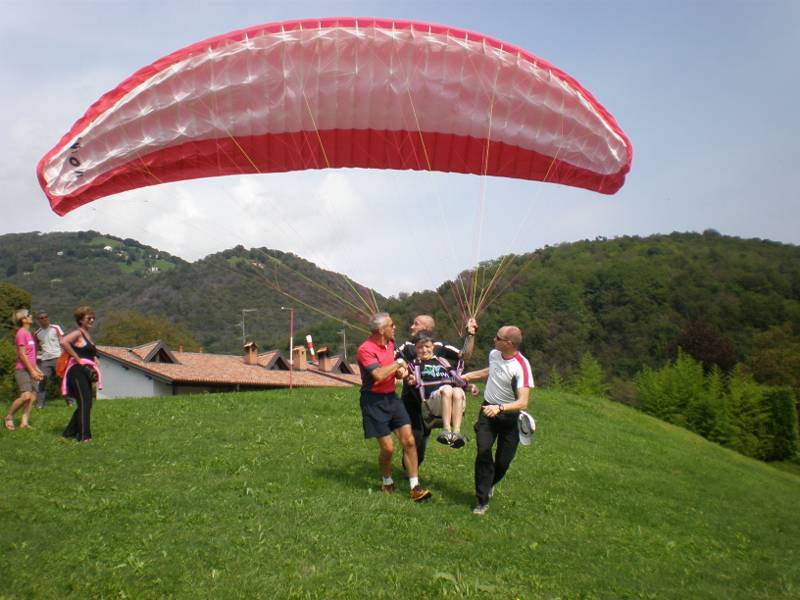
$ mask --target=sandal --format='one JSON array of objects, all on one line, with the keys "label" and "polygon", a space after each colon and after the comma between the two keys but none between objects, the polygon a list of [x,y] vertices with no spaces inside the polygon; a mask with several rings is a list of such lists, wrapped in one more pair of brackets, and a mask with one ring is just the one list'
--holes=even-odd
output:
[{"label": "sandal", "polygon": [[26,429],[33,430],[34,428],[28,423],[22,423],[20,426],[21,429]]},{"label": "sandal", "polygon": [[12,431],[16,429],[14,424],[14,420],[13,417],[8,417],[8,416],[3,420],[5,421],[4,425],[7,430]]}]

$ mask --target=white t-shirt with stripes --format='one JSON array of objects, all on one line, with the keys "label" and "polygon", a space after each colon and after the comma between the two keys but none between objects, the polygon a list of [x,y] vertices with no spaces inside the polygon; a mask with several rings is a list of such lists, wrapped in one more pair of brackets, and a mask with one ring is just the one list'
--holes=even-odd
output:
[{"label": "white t-shirt with stripes", "polygon": [[519,351],[510,359],[504,359],[501,352],[494,348],[489,355],[489,374],[484,394],[485,401],[490,404],[506,404],[516,401],[516,393],[519,388],[534,388],[534,382],[531,368],[529,362]]}]

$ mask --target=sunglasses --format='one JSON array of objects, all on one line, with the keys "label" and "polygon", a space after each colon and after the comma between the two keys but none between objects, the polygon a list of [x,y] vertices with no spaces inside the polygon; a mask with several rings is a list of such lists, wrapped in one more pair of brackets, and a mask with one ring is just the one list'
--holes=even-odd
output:
[{"label": "sunglasses", "polygon": [[500,337],[496,335],[494,339],[497,341],[509,342],[510,340],[503,338]]}]

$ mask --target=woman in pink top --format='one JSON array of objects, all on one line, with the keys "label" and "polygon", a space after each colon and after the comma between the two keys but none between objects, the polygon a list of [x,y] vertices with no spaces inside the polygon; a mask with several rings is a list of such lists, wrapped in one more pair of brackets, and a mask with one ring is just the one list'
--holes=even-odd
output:
[{"label": "woman in pink top", "polygon": [[21,407],[24,407],[20,428],[30,428],[29,419],[32,407],[35,400],[39,381],[44,377],[36,365],[36,344],[30,329],[33,319],[28,309],[19,309],[14,316],[14,320],[20,327],[15,336],[15,347],[17,355],[15,374],[15,379],[21,392],[20,396],[13,402],[5,418],[5,428],[9,430],[15,430],[14,415]]}]

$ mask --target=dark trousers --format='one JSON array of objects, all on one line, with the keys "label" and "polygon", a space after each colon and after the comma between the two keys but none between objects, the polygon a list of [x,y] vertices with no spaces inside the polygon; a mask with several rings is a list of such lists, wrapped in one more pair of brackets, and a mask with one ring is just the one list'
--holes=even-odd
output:
[{"label": "dark trousers", "polygon": [[76,400],[76,408],[63,434],[67,438],[74,438],[81,442],[92,437],[90,425],[93,396],[92,384],[89,379],[84,368],[79,366],[72,366],[67,373],[67,383],[70,396]]},{"label": "dark trousers", "polygon": [[45,377],[39,382],[37,393],[37,400],[36,404],[37,408],[43,408],[46,400],[46,389],[48,381],[55,376],[55,369],[58,359],[50,359],[39,361],[38,367]]},{"label": "dark trousers", "polygon": [[[480,411],[475,427],[477,451],[475,466],[475,487],[478,504],[487,504],[492,487],[504,477],[515,455],[519,443],[518,426],[517,420],[519,415],[517,411],[498,414],[497,418],[489,418]],[[491,453],[496,440],[497,448],[494,457]]]},{"label": "dark trousers", "polygon": [[421,408],[421,400],[415,390],[411,389],[404,385],[401,398],[410,418],[412,431],[415,441],[417,451],[418,465],[421,465],[424,460],[427,444],[431,431],[425,427],[422,417]]}]

